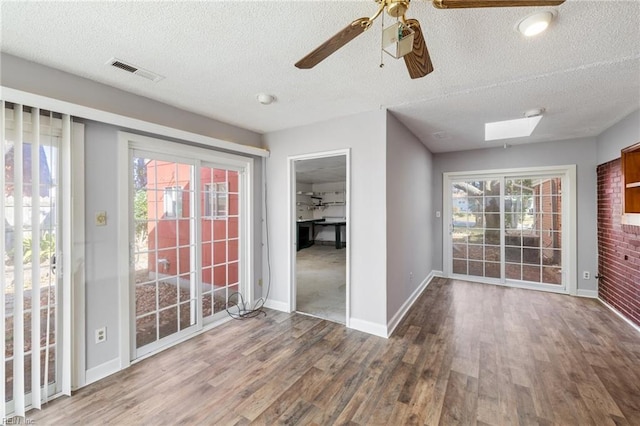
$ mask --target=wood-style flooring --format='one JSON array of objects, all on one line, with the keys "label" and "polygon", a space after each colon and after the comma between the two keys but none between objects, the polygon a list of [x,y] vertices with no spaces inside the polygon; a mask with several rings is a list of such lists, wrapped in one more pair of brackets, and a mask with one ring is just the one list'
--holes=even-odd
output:
[{"label": "wood-style flooring", "polygon": [[389,340],[347,329],[342,325],[302,315],[269,311],[266,317],[228,323],[76,392],[73,397],[58,398],[40,411],[33,410],[26,415],[38,425],[95,424],[192,424],[196,425],[273,424],[342,424],[515,425],[519,424],[564,425],[640,425],[640,334],[596,300],[436,278],[431,282]]}]

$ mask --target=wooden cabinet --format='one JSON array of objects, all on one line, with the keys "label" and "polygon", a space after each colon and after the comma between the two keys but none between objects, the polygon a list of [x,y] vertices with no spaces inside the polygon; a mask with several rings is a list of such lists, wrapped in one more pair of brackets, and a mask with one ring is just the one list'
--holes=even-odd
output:
[{"label": "wooden cabinet", "polygon": [[621,155],[623,194],[623,223],[636,225],[640,225],[640,143],[638,143],[622,150]]}]

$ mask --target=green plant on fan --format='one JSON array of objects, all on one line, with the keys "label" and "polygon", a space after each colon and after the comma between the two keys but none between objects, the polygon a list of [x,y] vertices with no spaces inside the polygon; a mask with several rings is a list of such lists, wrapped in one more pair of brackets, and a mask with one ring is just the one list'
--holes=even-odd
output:
[{"label": "green plant on fan", "polygon": [[[55,239],[52,233],[45,232],[40,240],[40,263],[41,263],[51,258],[55,255],[56,249],[55,243]],[[32,259],[33,246],[31,237],[26,237],[23,241],[23,263],[30,263]]]}]

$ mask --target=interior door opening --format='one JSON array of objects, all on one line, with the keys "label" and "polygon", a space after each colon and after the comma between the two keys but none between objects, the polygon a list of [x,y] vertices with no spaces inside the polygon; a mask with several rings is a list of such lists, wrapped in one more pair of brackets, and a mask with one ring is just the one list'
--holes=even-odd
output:
[{"label": "interior door opening", "polygon": [[292,207],[295,215],[295,251],[293,256],[295,311],[336,322],[346,324],[347,312],[347,280],[348,239],[347,227],[348,209],[347,158],[346,154],[316,158],[302,159],[294,161],[294,178],[295,202]]}]

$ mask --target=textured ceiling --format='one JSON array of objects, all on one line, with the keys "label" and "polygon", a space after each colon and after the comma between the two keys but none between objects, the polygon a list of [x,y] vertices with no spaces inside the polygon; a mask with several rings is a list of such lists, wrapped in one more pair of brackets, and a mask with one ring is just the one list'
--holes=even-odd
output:
[{"label": "textured ceiling", "polygon": [[[380,67],[380,19],[365,33],[311,70],[298,70],[292,64],[357,17],[371,16],[377,7],[374,1],[343,1],[59,2],[1,2],[1,46],[2,51],[261,133],[293,127],[380,108],[388,108],[435,153],[497,145],[536,142],[596,135],[640,106],[640,1],[569,0],[558,8],[558,17],[546,33],[527,40],[513,29],[519,20],[540,8],[437,10],[427,0],[413,0],[407,16],[419,19],[436,71],[422,79],[410,80],[403,63],[385,55],[384,67]],[[520,118],[525,110],[543,106],[548,111],[531,138],[484,143],[483,122]],[[158,84],[104,65],[112,56],[167,77]],[[272,93],[278,100],[266,107],[256,101],[257,93]],[[386,16],[385,26],[394,21]]]},{"label": "textured ceiling", "polygon": [[316,183],[327,183],[346,182],[346,156],[342,155],[337,156],[295,161],[296,182],[311,184]]}]

